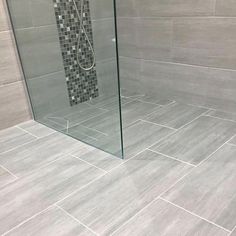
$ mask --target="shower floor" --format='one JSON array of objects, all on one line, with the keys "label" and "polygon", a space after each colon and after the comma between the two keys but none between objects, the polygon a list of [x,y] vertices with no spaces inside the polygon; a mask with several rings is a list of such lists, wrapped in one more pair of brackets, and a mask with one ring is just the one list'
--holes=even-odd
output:
[{"label": "shower floor", "polygon": [[[164,100],[156,100],[146,96],[129,96],[125,93],[122,99],[125,148],[126,159],[122,160],[53,130],[33,121],[26,122],[6,130],[0,131],[0,234],[9,235],[133,235],[180,236],[184,235],[217,236],[236,236],[236,115],[206,108]],[[102,101],[95,104],[88,104],[90,108],[85,108],[84,112],[90,112],[91,116],[85,115],[85,120],[80,112],[79,121],[71,117],[78,117],[78,113],[70,113],[70,125],[67,123],[66,129],[76,132],[76,127],[84,128],[84,137],[96,139],[99,145],[107,143],[103,140],[118,131],[110,129],[115,119],[114,106],[114,100]],[[61,121],[56,120],[57,116],[53,114],[52,125],[61,126]],[[97,114],[98,109],[102,109],[101,113]],[[92,128],[96,135],[91,135]],[[90,129],[90,133],[86,133],[86,129]]]}]

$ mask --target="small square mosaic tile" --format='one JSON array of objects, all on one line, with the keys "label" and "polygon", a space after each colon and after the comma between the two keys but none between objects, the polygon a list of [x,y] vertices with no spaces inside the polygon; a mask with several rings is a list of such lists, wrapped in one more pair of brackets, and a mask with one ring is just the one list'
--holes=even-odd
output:
[{"label": "small square mosaic tile", "polygon": [[[83,8],[81,12],[81,0],[74,0],[78,10],[78,13],[73,0],[53,0],[58,31],[64,66],[69,97],[71,106],[93,99],[99,95],[96,68],[96,63],[93,68],[89,70],[82,69],[80,65],[84,68],[88,68],[92,66],[95,59],[93,51],[93,38],[91,16],[90,18],[89,0],[83,0]],[[82,20],[83,28],[80,26]]]}]

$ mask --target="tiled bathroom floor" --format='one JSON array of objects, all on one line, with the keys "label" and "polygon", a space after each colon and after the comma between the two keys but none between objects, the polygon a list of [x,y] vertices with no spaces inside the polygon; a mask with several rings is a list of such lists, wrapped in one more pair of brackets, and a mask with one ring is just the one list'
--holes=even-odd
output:
[{"label": "tiled bathroom floor", "polygon": [[[200,107],[166,101],[155,102],[146,97],[124,98],[124,132],[126,160],[122,160],[48,128],[33,121],[27,122],[0,132],[0,234],[7,235],[57,235],[137,235],[180,236],[184,235],[195,236],[236,236],[236,147],[236,115]],[[91,115],[91,120],[83,121],[84,125],[102,132],[106,129],[103,118],[109,120],[109,108],[105,116],[102,112],[99,119],[94,119]],[[112,123],[105,123],[107,127],[107,132],[111,132]],[[101,104],[97,104],[96,109],[105,108]],[[111,108],[113,103],[108,103]]]}]

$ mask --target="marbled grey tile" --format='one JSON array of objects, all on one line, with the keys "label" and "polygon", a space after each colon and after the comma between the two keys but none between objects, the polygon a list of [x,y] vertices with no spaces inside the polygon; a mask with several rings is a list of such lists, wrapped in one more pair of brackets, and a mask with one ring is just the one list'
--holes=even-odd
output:
[{"label": "marbled grey tile", "polygon": [[41,137],[47,136],[55,132],[56,131],[52,129],[47,127],[46,126],[41,124],[36,121],[32,120],[25,122],[18,125],[18,127],[19,127],[25,130],[34,136],[38,137],[39,138],[43,138]]},{"label": "marbled grey tile", "polygon": [[236,2],[233,0],[216,0],[216,14],[217,16],[234,17],[236,16]]},{"label": "marbled grey tile", "polygon": [[172,37],[173,32],[172,27],[173,24],[171,19],[167,18],[121,18],[118,23],[119,37],[119,55],[123,56],[155,60],[159,60],[170,61],[172,57],[171,50]]},{"label": "marbled grey tile", "polygon": [[236,69],[236,58],[235,54],[236,50],[236,35],[235,31],[236,23],[236,18],[229,18],[217,17],[215,18],[179,18],[174,21],[173,40],[173,61],[179,63],[189,64],[194,65],[199,65],[207,67],[212,67],[232,69]]},{"label": "marbled grey tile", "polygon": [[122,165],[95,182],[61,202],[60,206],[82,222],[101,235],[108,235],[111,233],[124,223],[131,217],[169,187],[182,176],[192,168],[175,160],[166,158],[150,151],[145,151]]},{"label": "marbled grey tile", "polygon": [[90,0],[90,11],[92,20],[95,20],[107,18],[114,18],[114,8],[113,1],[107,0],[99,0],[101,1],[94,0]]},{"label": "marbled grey tile", "polygon": [[145,120],[158,124],[167,126],[173,128],[178,129],[196,118],[202,114],[207,111],[207,109],[201,108],[194,106],[188,105],[181,103],[175,103],[168,106],[165,106],[160,108],[156,111],[144,119]]},{"label": "marbled grey tile", "polygon": [[118,230],[114,235],[118,236],[127,236],[132,235],[141,236],[145,235],[154,236],[170,236],[176,235],[194,236],[192,235],[201,236],[211,235],[218,236],[227,236],[228,232],[212,224],[185,211],[162,200],[158,199],[147,208],[138,214],[130,221]]},{"label": "marbled grey tile", "polygon": [[0,153],[2,153],[14,148],[16,148],[28,142],[32,141],[36,139],[35,137],[27,133],[16,127],[13,127],[3,130],[0,131]]},{"label": "marbled grey tile", "polygon": [[231,231],[236,224],[236,189],[234,188],[236,180],[236,161],[235,157],[236,153],[236,146],[226,144],[201,165],[195,169],[187,176],[164,195],[164,198],[188,210],[225,228]]},{"label": "marbled grey tile", "polygon": [[6,31],[2,32],[0,30],[0,49],[1,53],[0,62],[0,68],[1,72],[0,81],[0,85],[2,85],[12,83],[20,80],[21,79],[21,75],[20,68],[17,61],[16,53],[14,49],[14,46],[12,36],[10,31]]},{"label": "marbled grey tile", "polygon": [[18,44],[19,51],[21,55],[21,59],[24,69],[25,74],[27,78],[32,78],[40,76],[59,71],[63,71],[63,65],[59,43],[59,38],[57,29],[55,25],[47,25],[49,26],[35,27],[20,29],[16,29],[15,33]]},{"label": "marbled grey tile", "polygon": [[215,0],[201,0],[197,1],[193,0],[164,0],[166,1],[158,0],[148,0],[144,1],[140,0],[128,0],[126,1],[118,0],[118,16],[133,17],[131,16],[150,17],[158,17],[162,16],[166,17],[171,16],[171,17],[186,16],[210,16],[214,15],[214,8]]},{"label": "marbled grey tile", "polygon": [[1,234],[13,228],[23,221],[31,217],[37,213],[45,209],[51,205],[75,191],[77,189],[79,189],[101,175],[103,172],[73,157],[65,156],[65,157],[37,171],[8,185],[1,189],[0,194],[0,232]]},{"label": "marbled grey tile", "polygon": [[8,152],[0,154],[0,164],[9,169],[13,173],[20,177],[24,176],[37,169],[48,164],[53,161],[57,160],[67,153],[73,152],[75,148],[83,147],[84,144],[72,138],[60,133],[56,133],[37,140],[24,145],[18,148]]},{"label": "marbled grey tile", "polygon": [[0,189],[4,186],[14,181],[15,179],[16,181],[16,177],[15,177],[3,168],[0,166]]},{"label": "marbled grey tile", "polygon": [[153,150],[155,150],[181,160],[188,162],[192,164],[198,164],[206,158],[216,150],[234,135],[236,134],[236,123],[230,121],[222,120],[217,118],[202,116],[188,125],[183,128],[179,130],[162,141],[150,148]]},{"label": "marbled grey tile", "polygon": [[119,165],[123,163],[123,160],[108,153],[98,149],[89,146],[85,149],[86,148],[80,148],[71,154],[85,161],[106,171],[109,171]]},{"label": "marbled grey tile", "polygon": [[95,235],[87,229],[65,213],[57,207],[52,207],[37,216],[23,224],[7,234],[5,235],[10,236],[29,235],[40,236],[44,236],[48,235],[53,236],[90,236]]}]

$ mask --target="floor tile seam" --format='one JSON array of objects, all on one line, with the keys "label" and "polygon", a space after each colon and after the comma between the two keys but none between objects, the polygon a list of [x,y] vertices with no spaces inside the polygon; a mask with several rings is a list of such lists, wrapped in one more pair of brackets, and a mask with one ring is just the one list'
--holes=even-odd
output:
[{"label": "floor tile seam", "polygon": [[219,228],[227,232],[228,233],[232,232],[231,231],[231,230],[228,229],[218,224],[217,224],[214,222],[195,213],[186,209],[185,208],[178,205],[179,204],[173,203],[173,202],[166,199],[162,197],[159,197],[159,199],[165,201],[165,202],[170,204],[192,215],[193,216],[194,216],[217,227],[218,228]]},{"label": "floor tile seam", "polygon": [[[209,111],[207,111],[205,112],[200,115],[196,117],[192,120],[184,125],[178,129],[176,130],[165,138],[169,138],[168,137],[175,134],[183,129],[189,125],[194,122],[198,119],[205,116],[203,115],[207,112]],[[158,141],[152,145],[157,147],[154,148],[158,148],[161,144],[161,142],[165,139],[161,139],[163,140]]]},{"label": "floor tile seam", "polygon": [[103,174],[99,176],[92,180],[86,184],[82,186],[78,189],[77,189],[61,199],[49,205],[49,206],[42,210],[36,213],[30,217],[24,220],[15,226],[13,227],[9,230],[3,233],[2,236],[4,236],[6,235],[17,228],[26,223],[32,219],[36,217],[42,213],[48,210],[56,205],[58,206],[59,203],[63,201],[69,197],[73,195],[79,191],[83,189],[96,181],[105,175],[107,174]]},{"label": "floor tile seam", "polygon": [[6,167],[4,165],[0,164],[0,167],[10,174],[11,175],[16,179],[19,179],[19,177],[12,172]]},{"label": "floor tile seam", "polygon": [[92,233],[97,236],[99,236],[99,234],[98,234],[94,231],[88,226],[75,217],[67,211],[62,207],[56,204],[53,205],[56,207],[62,212],[68,216],[79,224],[86,228],[87,229]]},{"label": "floor tile seam", "polygon": [[98,170],[103,172],[104,173],[108,173],[106,170],[101,168],[97,166],[92,164],[93,163],[88,162],[85,160],[84,160],[77,156],[73,154],[69,154],[69,156],[70,156],[87,164],[92,167],[96,168]]},{"label": "floor tile seam", "polygon": [[235,226],[229,234],[228,236],[231,236],[232,235],[235,230],[236,232],[236,224]]},{"label": "floor tile seam", "polygon": [[146,205],[142,208],[136,213],[132,216],[124,223],[117,228],[110,236],[114,235],[115,232],[116,234],[116,232],[127,224],[138,215],[140,214],[147,208],[151,205],[164,194],[167,192],[179,182],[185,177],[192,172],[192,169],[195,169],[193,168],[189,170],[186,174],[181,177],[173,184],[165,190],[159,194],[157,195],[159,196],[154,197],[154,199],[152,200]]},{"label": "floor tile seam", "polygon": [[236,123],[236,121],[234,120],[229,119],[225,118],[218,117],[213,115],[207,114],[203,115],[206,116],[217,119],[225,121],[229,121],[235,123]]},{"label": "floor tile seam", "polygon": [[41,137],[39,137],[37,136],[23,128],[19,127],[21,126],[15,125],[17,126],[13,126],[28,134],[32,136],[37,139]]},{"label": "floor tile seam", "polygon": [[141,121],[152,124],[158,126],[165,128],[172,129],[170,130],[177,131],[177,129],[173,128],[172,127],[157,123],[152,122],[144,119],[139,119],[136,121]]},{"label": "floor tile seam", "polygon": [[157,154],[161,155],[165,157],[179,162],[180,163],[188,165],[192,167],[196,167],[198,166],[191,163],[183,161],[174,157],[168,155],[161,152],[149,149],[148,150],[150,151]]}]

